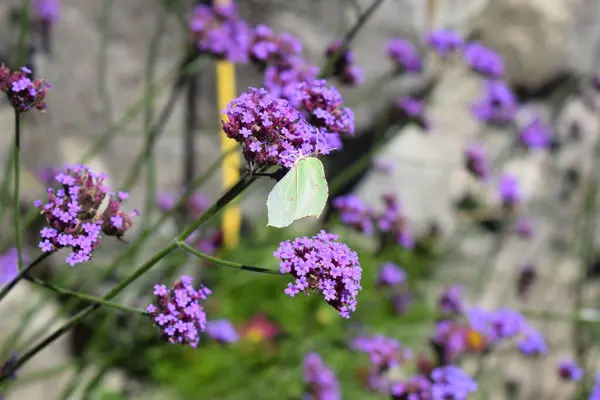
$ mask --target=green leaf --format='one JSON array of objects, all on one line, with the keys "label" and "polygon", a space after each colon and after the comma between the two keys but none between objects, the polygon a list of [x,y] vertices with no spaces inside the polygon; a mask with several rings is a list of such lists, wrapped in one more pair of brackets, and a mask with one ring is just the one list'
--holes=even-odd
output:
[{"label": "green leaf", "polygon": [[288,226],[295,221],[307,217],[319,217],[325,206],[328,196],[328,187],[323,165],[317,157],[304,157],[298,159],[288,173],[277,183],[269,194],[267,201],[268,215],[268,226],[280,228]]}]

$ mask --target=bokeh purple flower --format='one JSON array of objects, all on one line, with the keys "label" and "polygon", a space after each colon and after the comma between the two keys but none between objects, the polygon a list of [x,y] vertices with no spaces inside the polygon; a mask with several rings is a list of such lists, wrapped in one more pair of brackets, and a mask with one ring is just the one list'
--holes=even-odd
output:
[{"label": "bokeh purple flower", "polygon": [[538,332],[532,329],[529,329],[517,344],[518,349],[525,355],[530,356],[541,355],[545,355],[548,350],[543,336]]},{"label": "bokeh purple flower", "polygon": [[501,81],[491,80],[486,80],[484,87],[484,92],[477,102],[471,106],[471,110],[474,116],[481,122],[494,125],[503,126],[514,121],[516,115],[518,110],[518,105],[514,94],[507,84]]},{"label": "bokeh purple flower", "polygon": [[502,204],[506,207],[512,207],[521,201],[522,196],[520,187],[519,182],[517,178],[508,174],[504,174],[500,179],[498,183],[498,190]]},{"label": "bokeh purple flower", "polygon": [[401,285],[405,283],[407,279],[407,274],[401,267],[396,264],[390,262],[382,263],[379,273],[378,278],[378,285],[385,286],[397,286]]},{"label": "bokeh purple flower", "polygon": [[310,400],[338,400],[342,399],[337,378],[332,370],[326,366],[321,358],[317,353],[311,352],[305,356],[303,366],[304,376],[304,380],[306,384],[306,390],[303,399]]},{"label": "bokeh purple flower", "polygon": [[310,82],[316,79],[319,71],[318,67],[310,63],[302,57],[297,56],[290,58],[284,62],[268,65],[264,72],[263,80],[264,86],[272,96],[288,100],[292,100],[296,97],[297,87],[298,83],[305,82]]},{"label": "bokeh purple flower", "polygon": [[361,85],[364,81],[364,75],[361,69],[354,65],[355,61],[355,56],[352,50],[343,47],[343,42],[341,39],[337,39],[328,46],[325,52],[325,57],[329,59],[333,58],[339,51],[339,55],[333,64],[332,73],[334,77],[338,78],[341,83],[351,86]]},{"label": "bokeh purple flower", "polygon": [[464,307],[463,294],[462,287],[457,285],[451,285],[444,290],[439,297],[438,302],[438,306],[441,312],[447,314],[459,313],[463,311]]},{"label": "bokeh purple flower", "polygon": [[477,391],[478,387],[477,383],[459,367],[452,365],[436,368],[431,375],[433,381],[432,388],[432,399],[447,400],[462,400],[466,399],[470,393]]},{"label": "bokeh purple flower", "polygon": [[397,104],[399,108],[403,115],[407,117],[410,121],[416,124],[424,130],[428,130],[430,126],[429,120],[427,118],[425,113],[425,109],[423,101],[413,97],[402,97],[397,100]]},{"label": "bokeh purple flower", "polygon": [[53,23],[57,21],[60,15],[60,0],[34,0],[33,12],[34,16],[43,22],[48,23]]},{"label": "bokeh purple flower", "polygon": [[[54,178],[61,186],[58,190],[48,189],[48,200],[46,204],[39,200],[35,202],[36,207],[40,208],[42,214],[45,218],[47,225],[40,232],[41,240],[38,247],[44,252],[52,252],[62,248],[71,248],[72,252],[65,261],[71,266],[89,261],[101,238],[101,233],[121,239],[133,223],[133,217],[137,215],[137,211],[127,215],[120,207],[122,202],[128,198],[128,194],[124,192],[112,193],[105,183],[106,175],[92,172],[88,167],[80,165],[67,166],[65,173],[58,173]],[[103,213],[99,212],[102,203],[108,195],[108,204]]]},{"label": "bokeh purple flower", "polygon": [[531,288],[537,279],[537,270],[533,264],[528,263],[523,266],[520,270],[519,275],[517,279],[517,294],[520,298],[524,299],[528,297]]},{"label": "bokeh purple flower", "polygon": [[427,38],[427,45],[438,54],[441,56],[445,56],[453,52],[460,51],[464,45],[464,41],[462,37],[457,33],[453,31],[449,30],[438,30],[430,33]]},{"label": "bokeh purple flower", "polygon": [[465,162],[467,170],[471,173],[474,177],[483,181],[488,181],[490,174],[490,168],[488,164],[487,156],[485,150],[481,145],[477,144],[471,144],[465,151]]},{"label": "bokeh purple flower", "polygon": [[[17,276],[19,272],[18,267],[18,256],[16,248],[10,248],[2,255],[0,255],[0,287],[8,283]],[[24,263],[29,261],[25,261],[26,257],[24,257]]]},{"label": "bokeh purple flower", "polygon": [[344,224],[349,226],[368,236],[372,235],[374,230],[373,211],[356,196],[356,195],[350,194],[349,195],[339,196],[333,200],[333,207],[339,212],[341,220]]},{"label": "bokeh purple flower", "polygon": [[418,53],[416,48],[413,43],[405,39],[393,38],[388,41],[386,48],[388,55],[395,64],[397,69],[401,72],[421,72],[423,65],[420,56]]},{"label": "bokeh purple flower", "polygon": [[579,382],[583,378],[584,374],[584,370],[578,366],[576,362],[572,360],[565,360],[560,361],[558,368],[558,373],[559,377],[566,381],[570,381]]},{"label": "bokeh purple flower", "polygon": [[492,50],[477,42],[473,42],[466,45],[463,53],[465,62],[474,71],[484,76],[492,79],[501,78],[504,74],[504,65],[499,55]]},{"label": "bokeh purple flower", "polygon": [[201,284],[197,291],[192,285],[192,278],[184,275],[169,289],[164,285],[154,285],[154,293],[156,300],[156,304],[150,304],[146,310],[160,331],[162,338],[169,343],[177,343],[197,347],[201,332],[205,331],[207,326],[205,313],[200,301],[206,299],[212,292]]},{"label": "bokeh purple flower", "polygon": [[291,274],[295,279],[295,283],[289,283],[285,293],[291,297],[294,297],[301,292],[308,294],[310,288],[322,294],[327,302],[338,311],[342,317],[349,318],[351,313],[356,310],[357,301],[356,297],[361,289],[360,284],[362,273],[357,254],[346,245],[337,241],[339,236],[322,231],[311,238],[306,237],[298,238],[293,241],[289,240],[281,243],[274,256],[280,259],[280,273],[285,274]]},{"label": "bokeh purple flower", "polygon": [[412,357],[412,352],[402,346],[398,340],[381,335],[358,337],[352,343],[352,348],[357,351],[365,353],[369,355],[371,366],[369,376],[369,387],[373,390],[385,391],[390,385],[385,373],[391,369],[397,367]]},{"label": "bokeh purple flower", "polygon": [[276,33],[268,26],[260,24],[253,29],[250,47],[250,55],[253,61],[263,65],[284,63],[288,61],[293,57],[301,56],[303,48],[299,39],[288,33]]},{"label": "bokeh purple flower", "polygon": [[533,235],[533,227],[531,219],[527,217],[519,217],[515,224],[514,230],[517,234],[523,238],[528,239],[532,237]]},{"label": "bokeh purple flower", "polygon": [[43,79],[32,80],[28,77],[31,76],[31,70],[23,66],[20,70],[11,71],[9,68],[2,64],[0,67],[0,90],[6,94],[13,108],[19,113],[23,113],[35,108],[40,111],[45,111],[46,107],[45,98],[47,91],[51,86]]},{"label": "bokeh purple flower", "polygon": [[233,324],[229,320],[225,319],[218,320],[212,321],[207,322],[206,327],[206,333],[213,339],[221,343],[234,343],[239,341],[239,336],[237,331]]},{"label": "bokeh purple flower", "polygon": [[518,142],[531,150],[538,149],[544,149],[549,147],[552,141],[552,133],[549,127],[544,124],[539,118],[535,118],[519,131]]},{"label": "bokeh purple flower", "polygon": [[414,247],[414,240],[411,228],[399,202],[395,196],[390,194],[388,194],[383,196],[386,207],[383,213],[378,217],[378,228],[383,232],[391,234],[396,242],[401,246],[405,248],[410,249]]}]

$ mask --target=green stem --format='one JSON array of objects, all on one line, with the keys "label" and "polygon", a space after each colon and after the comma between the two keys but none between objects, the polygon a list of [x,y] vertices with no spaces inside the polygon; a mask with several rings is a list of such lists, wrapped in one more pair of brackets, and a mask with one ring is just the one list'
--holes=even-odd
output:
[{"label": "green stem", "polygon": [[[2,184],[0,190],[0,224],[3,221],[5,213],[9,208],[10,200],[10,183],[12,176],[14,163],[15,153],[14,151],[11,151],[9,157],[7,157],[4,167],[4,174]],[[12,149],[16,146],[13,144]]]},{"label": "green stem", "polygon": [[7,284],[0,290],[0,301],[6,296],[15,285],[29,273],[32,269],[38,265],[44,260],[49,257],[53,253],[43,253],[31,263],[26,267],[20,270],[18,275],[16,276]]},{"label": "green stem", "polygon": [[146,311],[142,309],[130,307],[104,300],[103,298],[93,296],[63,288],[37,278],[26,275],[25,274],[24,279],[53,291],[59,294],[75,297],[83,301],[102,305],[122,311],[141,314],[146,314]]},{"label": "green stem", "polygon": [[15,108],[14,112],[15,120],[15,132],[14,165],[14,182],[13,205],[13,210],[15,230],[15,238],[18,262],[18,269],[23,270],[22,248],[20,216],[20,112]]},{"label": "green stem", "polygon": [[178,246],[184,250],[198,257],[222,266],[255,272],[256,272],[274,275],[285,276],[285,275],[276,270],[252,266],[242,264],[217,258],[201,252],[195,249],[184,242],[178,242]]}]

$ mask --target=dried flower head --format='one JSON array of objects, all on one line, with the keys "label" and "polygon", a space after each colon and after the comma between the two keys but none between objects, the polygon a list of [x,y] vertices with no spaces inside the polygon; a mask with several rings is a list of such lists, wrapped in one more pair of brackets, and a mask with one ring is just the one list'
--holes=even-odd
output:
[{"label": "dried flower head", "polygon": [[[41,241],[38,245],[43,252],[52,252],[62,248],[71,248],[72,252],[65,261],[72,266],[90,260],[93,250],[99,245],[101,233],[121,239],[125,233],[132,225],[133,216],[137,215],[137,211],[131,214],[126,214],[120,207],[122,202],[128,198],[128,194],[123,192],[111,193],[109,188],[104,182],[107,177],[103,174],[96,174],[87,167],[81,165],[67,166],[65,173],[58,173],[54,178],[61,186],[58,190],[48,189],[48,201],[45,205],[40,201],[36,201],[35,205],[41,209],[41,213],[45,218],[48,225],[40,231]],[[103,213],[99,212],[101,205],[107,195],[109,196],[108,205]]]},{"label": "dried flower head", "polygon": [[154,294],[156,298],[156,304],[150,304],[146,310],[160,330],[163,339],[169,343],[177,343],[197,347],[199,340],[199,333],[206,330],[206,316],[200,300],[204,300],[211,294],[210,290],[202,285],[196,290],[192,285],[192,278],[184,275],[169,289],[164,285],[154,285]]},{"label": "dried flower head", "polygon": [[356,310],[357,301],[356,297],[361,289],[360,285],[362,270],[358,261],[358,255],[352,251],[344,243],[337,242],[338,236],[322,231],[311,238],[306,237],[298,238],[293,241],[282,242],[274,255],[280,259],[280,273],[285,274],[290,274],[296,278],[295,283],[289,283],[285,293],[292,297],[302,292],[308,294],[309,289],[322,293],[326,301],[338,311],[342,317],[349,318],[351,313]]},{"label": "dried flower head", "polygon": [[0,67],[0,91],[2,91],[7,95],[10,102],[14,109],[19,113],[24,113],[34,108],[43,112],[46,108],[45,99],[46,93],[50,86],[44,79],[31,80],[27,75],[31,76],[31,70],[23,66],[20,70],[12,71],[3,64]]}]

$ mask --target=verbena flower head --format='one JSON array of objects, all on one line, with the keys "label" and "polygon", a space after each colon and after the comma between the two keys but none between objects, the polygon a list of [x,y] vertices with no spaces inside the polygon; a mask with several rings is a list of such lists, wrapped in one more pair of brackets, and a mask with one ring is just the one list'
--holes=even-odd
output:
[{"label": "verbena flower head", "polygon": [[381,335],[375,335],[371,337],[360,337],[355,339],[352,343],[352,348],[358,351],[369,355],[371,366],[369,376],[369,387],[374,390],[385,391],[389,386],[389,381],[386,372],[397,367],[413,356],[409,349],[404,348],[398,340]]},{"label": "verbena flower head", "polygon": [[519,133],[518,139],[519,143],[525,146],[531,150],[538,149],[544,149],[549,147],[552,141],[552,133],[549,127],[544,124],[539,118],[534,118],[531,122],[524,127]]},{"label": "verbena flower head", "polygon": [[303,399],[312,400],[337,400],[342,399],[337,378],[332,370],[325,365],[321,358],[317,353],[311,352],[305,356],[303,365],[304,375],[304,380],[306,383],[306,392]]},{"label": "verbena flower head", "polygon": [[271,96],[265,89],[250,89],[232,101],[224,112],[228,116],[228,121],[222,121],[223,129],[227,136],[241,143],[244,154],[247,161],[261,165],[278,165],[286,167],[291,167],[296,159],[303,155],[310,155],[316,153],[326,153],[327,149],[318,138],[320,134],[317,128],[308,123],[300,113],[285,100]]},{"label": "verbena flower head", "polygon": [[500,57],[497,53],[477,42],[474,42],[467,44],[464,50],[464,59],[468,66],[474,71],[486,77],[494,79],[502,77],[504,74],[504,65]]},{"label": "verbena flower head", "polygon": [[459,313],[463,311],[464,307],[463,294],[462,287],[457,285],[452,285],[445,289],[440,296],[438,300],[438,306],[441,311],[446,314]]},{"label": "verbena flower head", "polygon": [[349,226],[368,236],[372,236],[374,229],[373,214],[373,210],[366,205],[355,195],[349,194],[350,195],[339,196],[333,200],[333,207],[339,212],[341,219],[344,224]]},{"label": "verbena flower head", "polygon": [[317,66],[310,63],[302,57],[291,57],[285,62],[268,65],[265,70],[263,79],[265,87],[272,96],[291,100],[295,99],[298,83],[302,82],[315,80],[318,74],[319,70]]},{"label": "verbena flower head", "polygon": [[394,195],[389,194],[383,196],[386,207],[382,215],[378,219],[378,228],[383,232],[390,233],[399,245],[405,248],[412,248],[414,245],[414,239],[412,235],[412,231],[407,219],[402,210],[400,203]]},{"label": "verbena flower head", "polygon": [[388,55],[395,64],[399,72],[421,72],[423,65],[416,48],[413,43],[405,39],[393,38],[388,41],[386,48]]},{"label": "verbena flower head", "polygon": [[378,284],[384,286],[397,286],[401,285],[405,283],[407,279],[407,275],[405,271],[399,266],[391,262],[387,262],[383,263],[380,269],[378,279]]},{"label": "verbena flower head", "polygon": [[354,114],[350,108],[343,107],[344,101],[339,91],[334,86],[328,86],[326,80],[316,80],[308,82],[302,82],[297,85],[297,91],[293,104],[303,115],[307,121],[318,129],[320,133],[319,138],[319,146],[325,154],[335,149],[340,149],[342,145],[340,137],[354,134]]},{"label": "verbena flower head", "polygon": [[250,43],[250,30],[245,21],[238,18],[236,9],[234,4],[228,6],[216,5],[212,7],[202,4],[196,6],[189,23],[190,32],[197,45],[199,51],[213,55],[219,58],[222,58],[232,62],[243,63],[247,62]]},{"label": "verbena flower head", "polygon": [[17,276],[19,272],[18,267],[18,256],[16,248],[11,248],[2,255],[0,255],[0,287],[8,283]]},{"label": "verbena flower head", "polygon": [[517,344],[518,349],[525,355],[530,356],[541,355],[545,355],[548,350],[543,336],[538,332],[530,328],[529,328],[523,337],[521,338]]},{"label": "verbena flower head", "polygon": [[441,56],[445,56],[453,52],[461,50],[464,44],[463,38],[457,33],[453,31],[447,30],[437,30],[429,34],[427,40],[427,45],[438,54]]},{"label": "verbena flower head", "polygon": [[337,310],[342,317],[349,318],[351,313],[356,310],[357,301],[356,297],[361,289],[360,283],[362,272],[358,259],[358,255],[344,244],[337,241],[339,236],[322,231],[311,238],[306,237],[298,238],[293,241],[282,242],[274,255],[281,260],[280,269],[281,274],[290,274],[296,279],[294,283],[289,283],[285,293],[292,297],[302,292],[308,294],[310,289],[322,293],[326,301]]},{"label": "verbena flower head", "polygon": [[511,175],[505,174],[500,179],[498,185],[498,189],[500,197],[502,202],[505,207],[511,207],[515,205],[520,202],[522,196],[520,187],[519,182],[517,178]]},{"label": "verbena flower head", "polygon": [[438,356],[438,363],[441,365],[446,365],[454,362],[461,354],[467,350],[467,343],[468,327],[453,320],[442,320],[437,322],[434,334],[431,340],[434,349]]},{"label": "verbena flower head", "polygon": [[221,343],[234,343],[239,341],[239,336],[237,331],[233,325],[230,320],[224,319],[219,319],[221,320],[209,321],[206,325],[206,331],[209,336],[213,339]]},{"label": "verbena flower head", "polygon": [[474,177],[483,181],[487,181],[490,176],[490,168],[488,164],[487,156],[485,150],[481,145],[477,144],[471,144],[465,151],[465,162],[467,170],[471,173]]},{"label": "verbena flower head", "polygon": [[493,311],[489,311],[478,308],[472,308],[466,311],[466,316],[471,328],[483,336],[487,343],[493,344],[506,339],[511,339],[516,337],[527,329],[526,322],[523,316],[515,311],[506,308]]},{"label": "verbena flower head", "polygon": [[431,395],[432,384],[426,375],[416,375],[408,378],[408,379],[401,381],[392,383],[390,390],[391,395],[393,400],[411,400],[432,399]]},{"label": "verbena flower head", "polygon": [[13,108],[19,113],[23,113],[35,108],[40,111],[44,111],[46,108],[45,99],[46,93],[50,86],[44,79],[31,80],[29,76],[31,76],[31,70],[23,66],[20,70],[12,71],[3,64],[0,67],[0,90],[6,94]]},{"label": "verbena flower head", "polygon": [[576,362],[572,360],[565,360],[560,361],[558,368],[558,373],[559,377],[567,381],[571,381],[578,382],[583,378],[584,374],[584,370],[578,366]]},{"label": "verbena flower head", "polygon": [[468,398],[469,394],[477,391],[478,387],[477,383],[459,367],[452,365],[437,368],[432,372],[431,377],[433,381],[432,388],[432,399],[457,400],[463,400]]},{"label": "verbena flower head", "polygon": [[200,333],[206,330],[207,323],[205,313],[200,301],[205,299],[211,294],[210,290],[202,285],[196,290],[192,285],[192,278],[184,275],[169,289],[164,285],[154,285],[154,293],[156,300],[156,304],[150,304],[146,310],[160,330],[162,338],[169,343],[177,343],[197,347]]},{"label": "verbena flower head", "polygon": [[53,23],[57,21],[60,15],[60,4],[59,0],[35,0],[33,10],[35,17],[36,17],[43,22],[48,23]]},{"label": "verbena flower head", "polygon": [[518,110],[518,105],[515,97],[511,89],[502,81],[489,80],[485,82],[483,95],[476,103],[471,106],[471,110],[474,116],[482,122],[493,125],[503,126],[514,121],[516,115]]},{"label": "verbena flower head", "polygon": [[301,56],[303,48],[299,39],[288,33],[276,33],[269,27],[262,24],[253,29],[250,48],[250,55],[254,61],[264,65],[267,64],[275,64],[288,62],[292,57]]},{"label": "verbena flower head", "polygon": [[[48,200],[46,204],[39,200],[34,203],[39,208],[48,225],[40,231],[41,240],[38,247],[44,252],[52,252],[62,248],[69,248],[73,250],[66,260],[70,266],[89,261],[93,252],[100,242],[102,233],[121,239],[132,224],[137,211],[127,215],[120,207],[122,202],[128,198],[128,194],[124,192],[112,193],[105,183],[106,175],[92,172],[89,168],[81,165],[67,166],[65,172],[58,173],[54,179],[62,186],[58,189],[48,189]],[[100,207],[106,196],[110,197],[105,211],[100,213]]]},{"label": "verbena flower head", "polygon": [[422,129],[427,130],[430,128],[430,124],[425,114],[425,109],[423,101],[413,97],[402,97],[397,100],[397,104],[402,113],[412,122],[413,122],[422,128]]},{"label": "verbena flower head", "polygon": [[355,56],[353,51],[344,47],[343,41],[341,39],[337,39],[326,48],[325,57],[328,59],[339,53],[339,56],[333,64],[332,75],[340,80],[344,84],[352,86],[358,85],[364,83],[364,75],[361,69],[354,65],[355,61]]}]

